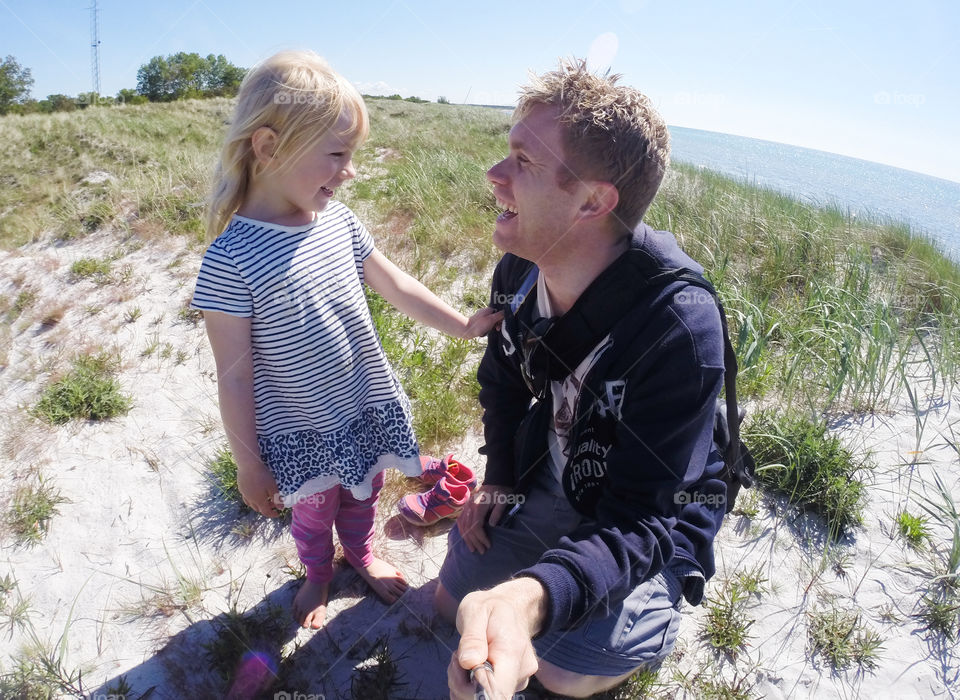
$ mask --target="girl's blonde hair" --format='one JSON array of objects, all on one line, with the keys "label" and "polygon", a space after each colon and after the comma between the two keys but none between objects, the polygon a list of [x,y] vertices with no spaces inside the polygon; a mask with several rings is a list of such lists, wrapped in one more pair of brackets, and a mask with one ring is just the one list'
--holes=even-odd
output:
[{"label": "girl's blonde hair", "polygon": [[339,135],[354,147],[366,139],[369,129],[368,115],[362,98],[353,85],[334,71],[323,58],[311,51],[284,51],[267,58],[248,72],[240,87],[236,105],[214,174],[214,184],[205,219],[207,242],[211,241],[222,232],[245,198],[250,182],[262,169],[253,152],[252,135],[258,128],[268,126],[278,134],[278,140],[274,155],[283,158],[285,168],[293,164],[345,115],[349,117],[348,127]]}]

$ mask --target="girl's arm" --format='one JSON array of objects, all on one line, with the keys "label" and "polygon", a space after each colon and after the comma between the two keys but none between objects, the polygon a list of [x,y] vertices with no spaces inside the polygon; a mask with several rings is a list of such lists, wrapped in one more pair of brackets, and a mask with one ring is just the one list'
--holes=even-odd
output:
[{"label": "girl's arm", "polygon": [[482,309],[468,319],[448,305],[417,280],[397,267],[378,250],[374,250],[363,262],[365,283],[404,314],[449,335],[462,338],[472,338],[487,334],[502,318],[503,314],[490,308]]},{"label": "girl's arm", "polygon": [[220,312],[204,311],[206,329],[213,351],[217,368],[220,411],[232,453],[238,466],[237,481],[244,502],[251,508],[268,517],[276,517],[279,512],[276,481],[260,456],[257,438],[254,402],[250,318],[243,318]]}]

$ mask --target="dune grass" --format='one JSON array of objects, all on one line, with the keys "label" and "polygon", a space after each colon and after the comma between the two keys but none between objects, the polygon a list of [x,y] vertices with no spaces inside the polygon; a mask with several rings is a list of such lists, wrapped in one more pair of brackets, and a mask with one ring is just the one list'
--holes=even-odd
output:
[{"label": "dune grass", "polygon": [[209,462],[209,469],[215,485],[225,500],[240,504],[241,511],[249,509],[243,502],[237,482],[237,464],[228,446],[225,444],[219,448],[215,455]]},{"label": "dune grass", "polygon": [[900,390],[918,360],[944,386],[956,383],[960,267],[943,257],[931,242],[910,236],[908,228],[857,221],[838,209],[817,209],[777,193],[754,188],[712,173],[675,165],[647,218],[652,225],[673,230],[691,255],[702,262],[724,298],[741,365],[741,394],[748,399],[775,396],[816,413],[842,410],[870,411],[884,408]]},{"label": "dune grass", "polygon": [[[906,226],[873,223],[836,208],[816,207],[706,171],[675,164],[646,218],[652,226],[673,231],[686,250],[703,264],[725,300],[741,365],[741,395],[748,399],[776,398],[817,415],[838,411],[881,411],[916,371],[927,370],[942,389],[956,383],[960,357],[960,270],[929,241],[913,236]],[[74,238],[109,224],[147,238],[175,234],[194,236],[200,246],[203,199],[231,105],[227,98],[85,110],[77,113],[0,118],[0,212],[0,246],[13,247],[48,232]],[[505,154],[509,115],[497,110],[368,98],[372,137],[356,156],[359,177],[338,194],[367,222],[383,251],[441,293],[456,285],[451,301],[483,302],[489,270],[499,254],[489,240],[496,206],[484,171]],[[419,390],[415,405],[421,427],[438,443],[463,430],[469,419],[441,429],[431,427],[458,402],[443,394],[466,389],[459,379],[473,375],[477,356],[446,347],[447,339],[431,338],[431,364],[442,363],[445,376],[461,371],[458,380],[441,379]],[[384,337],[395,327],[410,362],[416,361],[423,336],[385,318],[393,309],[384,309],[378,325]]]},{"label": "dune grass", "polygon": [[755,417],[745,438],[748,442],[759,466],[757,474],[758,481],[772,491],[786,496],[788,502],[799,509],[813,511],[823,519],[830,535],[835,539],[861,523],[865,497],[861,474],[868,466],[865,460],[856,457],[840,443],[839,439],[829,434],[826,424],[795,413],[778,413],[766,410]]},{"label": "dune grass", "polygon": [[51,519],[59,513],[59,506],[67,501],[60,491],[41,475],[37,474],[29,480],[16,488],[7,509],[4,520],[8,529],[19,545],[34,545],[39,543],[45,535]]},{"label": "dune grass", "polygon": [[834,606],[811,611],[808,615],[808,648],[812,655],[822,657],[835,669],[842,669],[854,664],[865,669],[876,668],[879,655],[883,647],[882,640],[878,633],[863,622],[859,613],[854,610],[842,609]]},{"label": "dune grass", "polygon": [[896,518],[897,531],[901,538],[913,549],[921,549],[930,536],[930,532],[927,518],[909,513],[908,511],[901,511]]},{"label": "dune grass", "polygon": [[[777,409],[752,415],[745,434],[761,465],[760,483],[821,514],[835,536],[858,524],[862,505],[861,466],[827,436],[823,416],[884,410],[919,374],[933,378],[934,388],[946,393],[956,385],[960,368],[960,267],[905,226],[858,219],[837,208],[819,208],[706,171],[675,164],[646,218],[653,227],[673,231],[684,249],[703,264],[725,302],[741,368],[740,396]],[[48,235],[68,241],[110,228],[146,240],[174,235],[187,236],[202,251],[202,208],[216,154],[232,104],[227,98],[0,118],[0,247],[10,249]],[[368,225],[383,252],[466,312],[484,303],[491,267],[499,255],[489,239],[497,207],[483,173],[505,154],[509,116],[496,110],[370,98],[371,140],[355,157],[359,177],[337,194]],[[416,431],[425,450],[443,449],[477,423],[475,370],[482,344],[445,338],[414,325],[371,293],[368,298],[385,350],[413,402]],[[36,301],[36,290],[20,281],[0,298],[0,339],[17,331],[14,325]],[[62,384],[51,387],[34,411],[53,423],[95,414],[89,407],[74,413]],[[952,631],[956,618],[955,597],[936,593],[927,624]],[[108,281],[114,274],[107,258],[82,261],[74,277]],[[960,544],[943,554],[942,585],[956,580]],[[196,324],[198,316],[181,308],[179,320]],[[949,512],[931,507],[930,516],[948,518]],[[92,395],[123,395],[97,389]]]},{"label": "dune grass", "polygon": [[132,405],[132,398],[121,391],[119,383],[115,376],[118,370],[118,358],[107,353],[101,353],[97,355],[81,356],[76,359],[70,372],[47,387],[36,406],[32,410],[33,415],[52,424],[62,424],[74,419],[105,420],[127,413]]}]

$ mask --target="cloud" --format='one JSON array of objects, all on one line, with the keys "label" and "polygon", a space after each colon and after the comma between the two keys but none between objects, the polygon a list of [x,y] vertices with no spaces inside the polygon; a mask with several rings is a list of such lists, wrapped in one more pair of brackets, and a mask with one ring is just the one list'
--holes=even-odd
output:
[{"label": "cloud", "polygon": [[353,83],[357,90],[363,94],[378,96],[386,96],[396,94],[401,94],[401,91],[395,88],[382,81],[374,82],[355,82]]}]

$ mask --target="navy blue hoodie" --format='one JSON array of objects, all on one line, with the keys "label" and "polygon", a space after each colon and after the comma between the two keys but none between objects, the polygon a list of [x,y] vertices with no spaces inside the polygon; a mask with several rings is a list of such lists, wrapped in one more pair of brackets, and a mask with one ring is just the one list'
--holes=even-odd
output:
[{"label": "navy blue hoodie", "polygon": [[[712,542],[722,520],[725,485],[718,477],[724,464],[713,442],[715,406],[723,381],[723,335],[718,311],[711,294],[682,280],[647,282],[659,268],[685,268],[702,273],[702,268],[679,249],[673,236],[640,223],[628,251],[597,277],[560,321],[578,315],[587,317],[566,340],[596,346],[610,324],[591,327],[590,318],[616,308],[610,343],[588,373],[576,407],[568,460],[561,479],[569,501],[584,517],[580,526],[543,555],[537,564],[515,575],[536,577],[548,591],[548,614],[540,633],[576,626],[594,616],[605,616],[636,587],[668,566],[685,579],[685,597],[692,603],[700,603],[703,581],[715,573]],[[525,491],[538,470],[549,468],[544,457],[551,400],[535,401],[520,372],[521,358],[506,322],[502,331],[492,331],[478,374],[486,444],[481,451],[488,458],[484,483]],[[500,260],[493,277],[491,304],[503,310],[519,289],[533,264],[508,253]],[[565,348],[562,336],[557,345],[560,356]],[[535,308],[532,298],[523,307]]]}]

